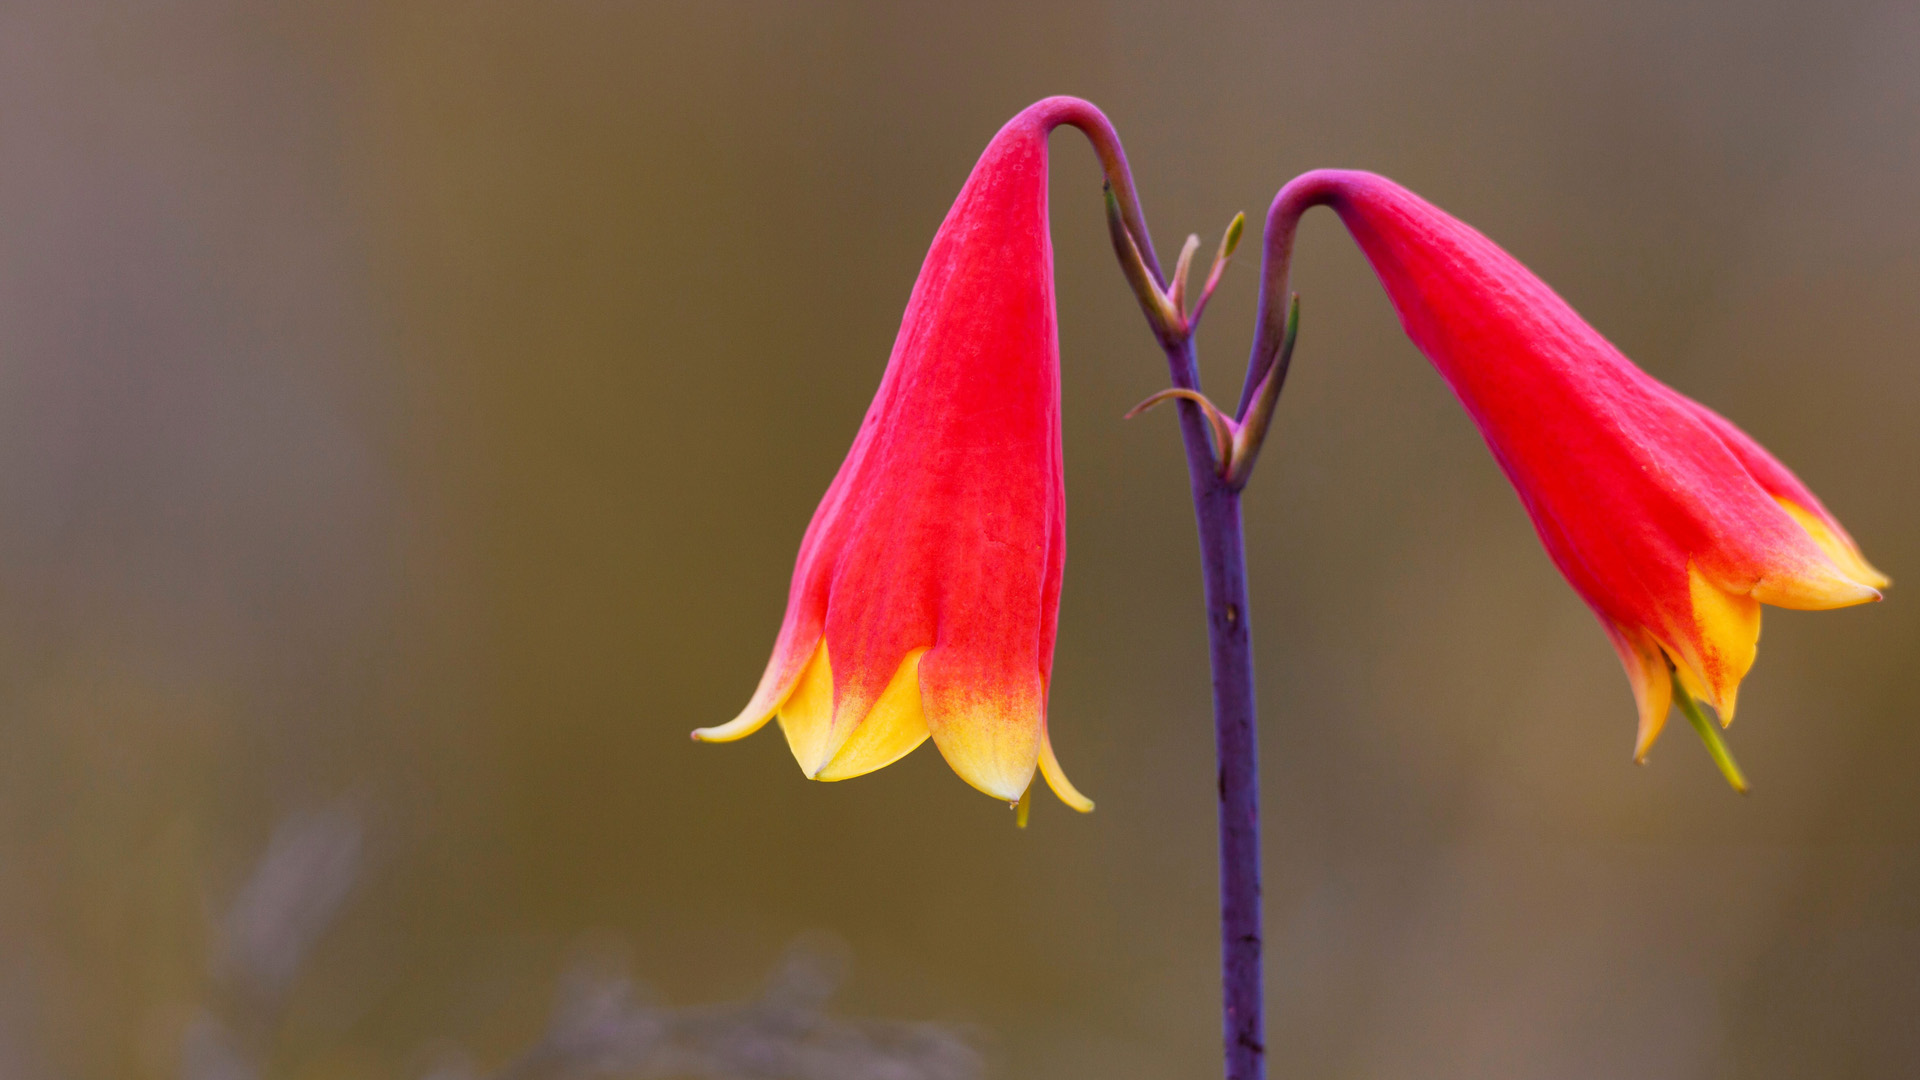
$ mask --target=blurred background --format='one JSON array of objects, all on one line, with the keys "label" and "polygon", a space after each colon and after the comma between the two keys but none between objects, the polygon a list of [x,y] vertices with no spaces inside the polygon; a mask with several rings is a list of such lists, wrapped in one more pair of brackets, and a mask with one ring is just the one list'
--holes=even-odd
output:
[{"label": "blurred background", "polygon": [[[1056,136],[1053,181],[1072,537],[1051,713],[1065,769],[1100,805],[1084,818],[1041,796],[1025,833],[926,750],[856,783],[808,784],[773,730],[732,746],[694,746],[686,731],[733,716],[766,662],[800,535],[873,393],[924,249],[978,153],[1005,118],[1043,94],[1078,93],[1106,108],[1129,147],[1161,252],[1262,210],[1282,181],[1311,166],[1367,167],[1396,177],[1513,250],[1647,370],[1735,419],[1799,472],[1897,581],[1920,575],[1920,10],[1909,2],[1252,4],[288,3],[15,0],[0,9],[0,1074],[11,1078],[489,1076],[549,1044],[570,999],[606,1030],[714,1032],[799,984],[811,1009],[852,958],[831,1011],[856,1049],[916,1030],[932,1049],[889,1077],[1199,1078],[1218,1075],[1212,738],[1194,532],[1172,416],[1118,419],[1167,376],[1106,245],[1096,166],[1077,133]],[[1734,797],[1678,719],[1645,769],[1630,765],[1634,706],[1604,634],[1552,568],[1476,432],[1414,349],[1331,213],[1308,218],[1296,262],[1305,328],[1275,437],[1247,501],[1265,774],[1270,1048],[1276,1077],[1907,1077],[1920,1073],[1920,603],[1897,585],[1886,604],[1824,615],[1773,611],[1730,738],[1756,793]],[[1252,260],[1231,271],[1200,339],[1210,389],[1231,399],[1251,332]],[[714,1075],[747,1065],[611,1055],[607,1073]]]}]

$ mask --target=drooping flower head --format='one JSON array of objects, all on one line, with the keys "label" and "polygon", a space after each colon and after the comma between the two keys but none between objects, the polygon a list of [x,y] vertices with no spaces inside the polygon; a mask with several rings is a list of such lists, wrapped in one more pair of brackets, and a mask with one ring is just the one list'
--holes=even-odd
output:
[{"label": "drooping flower head", "polygon": [[693,734],[704,742],[740,739],[776,716],[807,777],[840,781],[890,765],[930,737],[955,771],[978,790],[1010,802],[1023,798],[1037,766],[1058,796],[1079,810],[1093,807],[1062,775],[1049,742],[1046,711],[1065,549],[1057,331],[1047,201],[1048,133],[1061,123],[1106,125],[1091,104],[1053,97],[1011,119],[986,148],[934,239],[910,298],[883,380],[848,456],[816,511],[802,542],[783,623],[761,685],[737,719]]},{"label": "drooping flower head", "polygon": [[1761,605],[1824,610],[1878,599],[1888,580],[1867,564],[1843,527],[1794,475],[1732,423],[1642,372],[1525,267],[1478,232],[1393,182],[1371,173],[1323,170],[1298,177],[1277,196],[1268,220],[1268,258],[1283,267],[1300,214],[1313,205],[1332,206],[1369,259],[1414,343],[1429,358],[1473,418],[1518,493],[1555,565],[1598,616],[1627,669],[1640,713],[1635,759],[1643,759],[1666,721],[1676,676],[1687,695],[1714,706],[1724,724],[1732,720],[1739,685],[1755,659]]}]

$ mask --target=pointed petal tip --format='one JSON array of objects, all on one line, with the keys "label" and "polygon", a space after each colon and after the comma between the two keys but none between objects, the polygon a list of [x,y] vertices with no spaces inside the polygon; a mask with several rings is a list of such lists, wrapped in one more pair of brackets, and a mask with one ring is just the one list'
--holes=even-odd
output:
[{"label": "pointed petal tip", "polygon": [[1856,544],[1829,518],[1783,496],[1775,495],[1775,501],[1808,535],[1827,557],[1834,573],[1844,583],[1832,586],[1837,601],[1823,606],[1836,607],[1882,599],[1879,592],[1892,584],[1891,579],[1866,561]]},{"label": "pointed petal tip", "polygon": [[1645,764],[1652,749],[1663,731],[1670,705],[1671,682],[1665,687],[1650,687],[1644,696],[1647,700],[1639,702],[1639,719],[1633,752],[1633,760],[1638,764]]},{"label": "pointed petal tip", "polygon": [[1832,606],[1838,607],[1853,606],[1858,604],[1879,602],[1884,599],[1884,594],[1881,590],[1886,583],[1885,578],[1875,576],[1876,584],[1852,578],[1846,579],[1846,584],[1852,587],[1838,590],[1840,601]]},{"label": "pointed petal tip", "polygon": [[1008,674],[982,672],[978,660],[956,647],[936,646],[921,660],[919,670],[922,706],[932,742],[954,773],[975,789],[1006,804],[1015,804],[1033,781],[1044,733],[1045,690],[1038,670]]},{"label": "pointed petal tip", "polygon": [[754,733],[774,717],[774,709],[762,711],[751,706],[733,720],[723,724],[693,729],[690,733],[691,741],[706,743],[720,743],[736,741]]},{"label": "pointed petal tip", "polygon": [[963,780],[977,790],[1010,806],[1017,805],[1029,787],[1034,776],[1035,766],[1029,758],[1023,769],[1017,759],[1026,756],[1016,752],[1011,760],[997,752],[991,743],[948,737],[944,742],[939,733],[934,733],[933,739],[949,766]]},{"label": "pointed petal tip", "polygon": [[1761,628],[1761,596],[1731,591],[1690,563],[1688,569],[1693,619],[1692,627],[1676,628],[1676,640],[1663,643],[1673,663],[1677,679],[1690,696],[1713,707],[1721,715],[1723,725],[1731,722],[1740,684],[1754,665]]},{"label": "pointed petal tip", "polygon": [[[1864,586],[1878,593],[1890,587],[1894,583],[1890,577],[1867,562],[1856,554],[1851,565],[1843,565],[1842,570]],[[1874,599],[1881,599],[1877,594]]]},{"label": "pointed petal tip", "polygon": [[1645,632],[1629,630],[1610,623],[1603,623],[1628,675],[1637,712],[1637,725],[1632,759],[1638,764],[1645,764],[1650,751],[1662,732],[1671,706],[1673,674],[1665,653]]},{"label": "pointed petal tip", "polygon": [[806,648],[807,662],[793,664],[790,650],[791,643],[784,638],[776,643],[774,653],[751,699],[734,719],[723,724],[697,728],[689,734],[694,742],[729,742],[747,737],[774,719],[796,689],[815,653],[824,649],[824,643]]},{"label": "pointed petal tip", "polygon": [[1817,572],[1763,579],[1754,586],[1752,594],[1755,599],[1773,606],[1796,610],[1831,610],[1884,600],[1884,578],[1876,578],[1883,583],[1878,587],[1830,566],[1821,566]]},{"label": "pointed petal tip", "polygon": [[1632,756],[1632,761],[1635,765],[1644,766],[1648,764],[1650,752],[1657,737],[1657,731],[1652,737],[1644,736],[1637,739]]},{"label": "pointed petal tip", "polygon": [[1091,813],[1095,808],[1094,802],[1079,791],[1066,777],[1051,745],[1050,734],[1043,733],[1038,765],[1042,776],[1049,787],[1064,804],[1081,813]]},{"label": "pointed petal tip", "polygon": [[[1013,778],[998,774],[990,775],[980,771],[963,772],[956,767],[955,772],[977,790],[1007,804],[1011,807],[1017,806],[1028,785],[1016,782]],[[1027,778],[1030,784],[1031,775]]]}]

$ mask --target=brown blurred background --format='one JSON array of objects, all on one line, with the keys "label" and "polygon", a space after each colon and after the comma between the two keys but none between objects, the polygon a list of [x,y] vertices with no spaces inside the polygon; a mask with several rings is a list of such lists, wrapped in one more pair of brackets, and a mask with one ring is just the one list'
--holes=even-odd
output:
[{"label": "brown blurred background", "polygon": [[[1725,412],[1801,473],[1896,580],[1920,576],[1920,12],[1910,3],[730,4],[10,2],[0,10],[0,1076],[210,1077],[209,1022],[266,1076],[416,1078],[456,1047],[482,1073],[536,1041],[571,957],[613,952],[672,1004],[747,998],[797,932],[837,933],[855,962],[836,1009],[969,1031],[993,1076],[1162,1080],[1218,1076],[1211,741],[1194,535],[1172,418],[1118,419],[1166,375],[1106,245],[1095,165],[1077,134],[1056,137],[1054,184],[1072,539],[1052,707],[1062,761],[1101,809],[1082,818],[1043,797],[1025,833],[926,750],[857,783],[807,784],[772,730],[732,747],[693,746],[686,731],[733,715],[765,663],[800,534],[872,394],[923,250],[985,140],[1029,100],[1070,91],[1103,105],[1128,143],[1162,252],[1250,212],[1306,167],[1359,166],[1391,174],[1507,245],[1651,372]],[[1907,1077],[1920,1074],[1920,597],[1820,616],[1773,610],[1731,741],[1757,792],[1733,797],[1681,721],[1638,770],[1628,687],[1595,621],[1556,575],[1474,430],[1415,351],[1333,217],[1313,215],[1300,242],[1303,344],[1248,516],[1264,742],[1272,1057],[1276,1077]],[[1212,390],[1231,398],[1250,332],[1252,264],[1232,271],[1201,339]],[[287,911],[285,951],[247,952],[250,911]],[[259,884],[280,841],[307,876]],[[272,1022],[241,1014],[249,955]]]}]

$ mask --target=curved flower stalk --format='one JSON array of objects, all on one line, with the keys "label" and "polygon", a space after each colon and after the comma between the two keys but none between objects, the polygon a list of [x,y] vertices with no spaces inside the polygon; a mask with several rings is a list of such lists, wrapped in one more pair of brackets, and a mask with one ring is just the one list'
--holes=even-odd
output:
[{"label": "curved flower stalk", "polygon": [[1724,725],[1733,719],[1739,685],[1755,659],[1762,603],[1794,609],[1830,609],[1879,599],[1889,580],[1870,566],[1839,522],[1791,472],[1733,424],[1647,375],[1609,343],[1536,276],[1484,236],[1390,180],[1365,172],[1325,170],[1302,175],[1277,194],[1267,222],[1262,309],[1247,386],[1283,378],[1287,268],[1298,219],[1312,205],[1332,206],[1371,262],[1409,334],[1465,406],[1518,493],[1556,567],[1595,612],[1625,665],[1640,714],[1634,757],[1644,761],[1675,702],[1698,726],[1736,789],[1745,785],[1694,702],[1712,705]]},{"label": "curved flower stalk", "polygon": [[1065,551],[1057,331],[1047,199],[1048,133],[1064,122],[1088,132],[1133,225],[1145,234],[1117,138],[1099,110],[1076,98],[1049,98],[1016,115],[990,142],[937,233],[912,292],[882,383],[847,457],[803,538],[783,624],[758,690],[736,720],[692,733],[697,741],[728,741],[746,736],[776,716],[805,775],[818,780],[844,780],[890,765],[930,738],[960,777],[988,795],[1021,805],[1037,768],[1060,799],[1082,812],[1094,806],[1066,778],[1051,747],[1046,710]]}]

